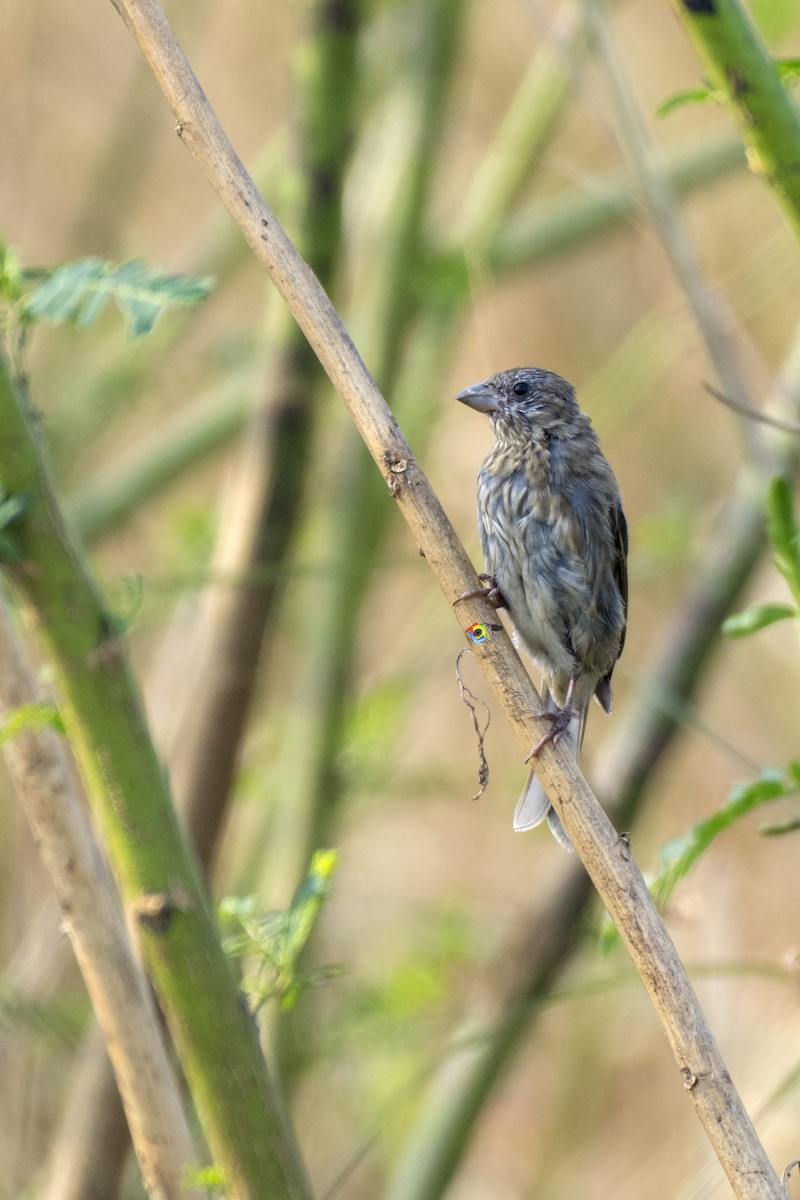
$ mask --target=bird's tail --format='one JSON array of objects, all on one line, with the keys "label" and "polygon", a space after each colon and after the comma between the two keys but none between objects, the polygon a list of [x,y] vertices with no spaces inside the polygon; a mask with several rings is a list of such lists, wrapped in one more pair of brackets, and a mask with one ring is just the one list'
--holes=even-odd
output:
[{"label": "bird's tail", "polygon": [[[546,818],[554,837],[569,852],[573,852],[573,846],[557,815],[533,771],[531,771],[525,788],[520,798],[515,811],[513,825],[514,831],[525,831],[538,825]],[[585,725],[587,704],[585,703],[570,723],[562,738],[577,762]],[[545,686],[542,696],[546,712],[558,713],[559,708]]]}]

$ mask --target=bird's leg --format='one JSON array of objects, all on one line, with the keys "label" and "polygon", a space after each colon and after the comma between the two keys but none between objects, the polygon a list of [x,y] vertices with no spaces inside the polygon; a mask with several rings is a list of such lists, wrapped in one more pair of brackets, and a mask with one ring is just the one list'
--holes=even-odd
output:
[{"label": "bird's leg", "polygon": [[563,706],[555,713],[547,712],[539,714],[539,718],[550,722],[550,726],[533,748],[527,757],[526,762],[539,755],[546,745],[551,744],[555,745],[568,728],[575,713],[572,704],[578,679],[577,675],[571,674]]},{"label": "bird's leg", "polygon": [[481,581],[485,581],[488,586],[478,589],[463,593],[454,601],[454,605],[470,599],[481,598],[486,600],[496,609],[508,607],[499,588],[496,577],[488,573],[480,573],[478,577]]}]

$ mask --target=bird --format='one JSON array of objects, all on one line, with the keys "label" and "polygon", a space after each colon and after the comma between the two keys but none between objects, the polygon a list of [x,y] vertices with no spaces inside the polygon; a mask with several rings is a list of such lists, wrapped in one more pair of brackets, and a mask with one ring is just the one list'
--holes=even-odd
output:
[{"label": "bird", "polygon": [[[628,600],[627,572],[628,532],[617,481],[588,416],[579,409],[574,387],[555,372],[535,367],[524,367],[502,371],[461,391],[455,399],[489,418],[496,441],[480,468],[478,478],[478,523],[485,567],[480,579],[487,585],[458,599],[481,595],[508,611],[518,640],[543,674],[542,698],[548,726],[527,760],[563,736],[577,762],[583,738],[589,701],[594,697],[608,714],[612,707],[611,676],[625,642]],[[546,819],[556,839],[569,851],[573,845],[532,770],[514,814],[514,830],[528,830]]]}]

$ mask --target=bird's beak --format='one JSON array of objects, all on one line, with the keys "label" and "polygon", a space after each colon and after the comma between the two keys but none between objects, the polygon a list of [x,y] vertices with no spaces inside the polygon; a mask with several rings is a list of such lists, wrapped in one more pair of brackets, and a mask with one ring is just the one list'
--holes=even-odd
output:
[{"label": "bird's beak", "polygon": [[485,414],[491,414],[497,412],[500,404],[501,396],[500,392],[489,382],[481,382],[466,388],[457,395],[456,399],[476,411]]}]

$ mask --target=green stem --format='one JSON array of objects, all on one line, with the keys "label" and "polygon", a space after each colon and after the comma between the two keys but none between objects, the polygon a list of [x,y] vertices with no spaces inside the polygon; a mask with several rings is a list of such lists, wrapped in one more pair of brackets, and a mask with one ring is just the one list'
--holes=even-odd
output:
[{"label": "green stem", "polygon": [[[204,631],[206,680],[195,698],[175,757],[175,791],[184,802],[202,863],[210,861],[231,795],[238,753],[250,711],[265,632],[272,626],[288,574],[284,568],[294,543],[302,506],[309,487],[320,385],[324,379],[316,356],[296,324],[284,315],[268,384],[270,394],[241,462],[236,497],[220,535],[215,564],[241,582],[224,597],[217,597]],[[354,134],[358,42],[360,29],[359,0],[317,0],[312,9],[310,36],[304,48],[307,59],[302,96],[303,195],[299,238],[306,260],[327,289],[334,289],[342,248],[341,198]]]},{"label": "green stem", "polygon": [[[323,715],[314,747],[314,778],[310,788],[312,809],[304,858],[330,840],[332,822],[342,791],[338,762],[347,710],[345,699],[350,696],[360,611],[392,508],[387,501],[385,481],[377,473],[360,440],[354,436],[349,441],[340,476],[347,481],[345,501],[337,519],[334,537],[340,567],[322,626],[325,631],[336,630],[336,638],[326,636],[319,648],[319,659],[313,669],[317,708]],[[382,306],[375,358],[375,378],[384,393],[392,397],[398,384],[411,329],[422,301],[419,289],[424,230],[433,174],[436,165],[465,6],[463,0],[438,0],[431,8],[423,58],[418,133],[400,192],[400,210],[397,230],[386,269],[388,282]]]},{"label": "green stem", "polygon": [[[317,714],[309,739],[308,767],[300,776],[298,806],[303,804],[303,828],[295,834],[299,859],[290,865],[295,878],[304,870],[314,849],[333,844],[340,805],[345,791],[341,754],[352,694],[361,612],[373,576],[376,557],[394,509],[388,501],[386,483],[377,472],[360,438],[349,432],[337,473],[347,483],[328,538],[336,550],[337,570],[325,597],[322,617],[316,604],[310,620],[314,642],[309,656],[308,683],[312,711]],[[396,230],[384,268],[386,283],[378,318],[375,376],[383,391],[392,396],[401,376],[411,332],[421,304],[419,278],[428,205],[465,8],[464,0],[436,0],[426,15],[424,50],[419,63],[417,133],[398,193],[399,212],[389,228]],[[291,1014],[289,1021],[279,1019],[277,1047],[287,1088],[297,1076],[299,1057],[308,1041],[302,1015]],[[416,405],[425,395],[417,389]]]},{"label": "green stem", "polygon": [[796,233],[800,237],[800,115],[781,79],[776,65],[739,0],[673,0],[673,6],[685,25],[714,86],[726,95],[737,120],[753,171],[764,175],[773,187]]},{"label": "green stem", "polygon": [[212,1153],[225,1174],[229,1195],[237,1200],[301,1200],[310,1195],[291,1135],[279,1116],[253,1022],[244,1007],[219,941],[212,915],[194,863],[180,833],[165,774],[153,747],[122,641],[97,588],[64,525],[41,451],[31,407],[14,391],[4,368],[0,369],[0,437],[2,441],[3,485],[8,495],[27,496],[28,507],[7,531],[13,540],[14,560],[7,566],[54,667],[62,714],[90,797],[104,831],[108,853],[124,899],[135,922],[143,954],[193,1094]]}]

